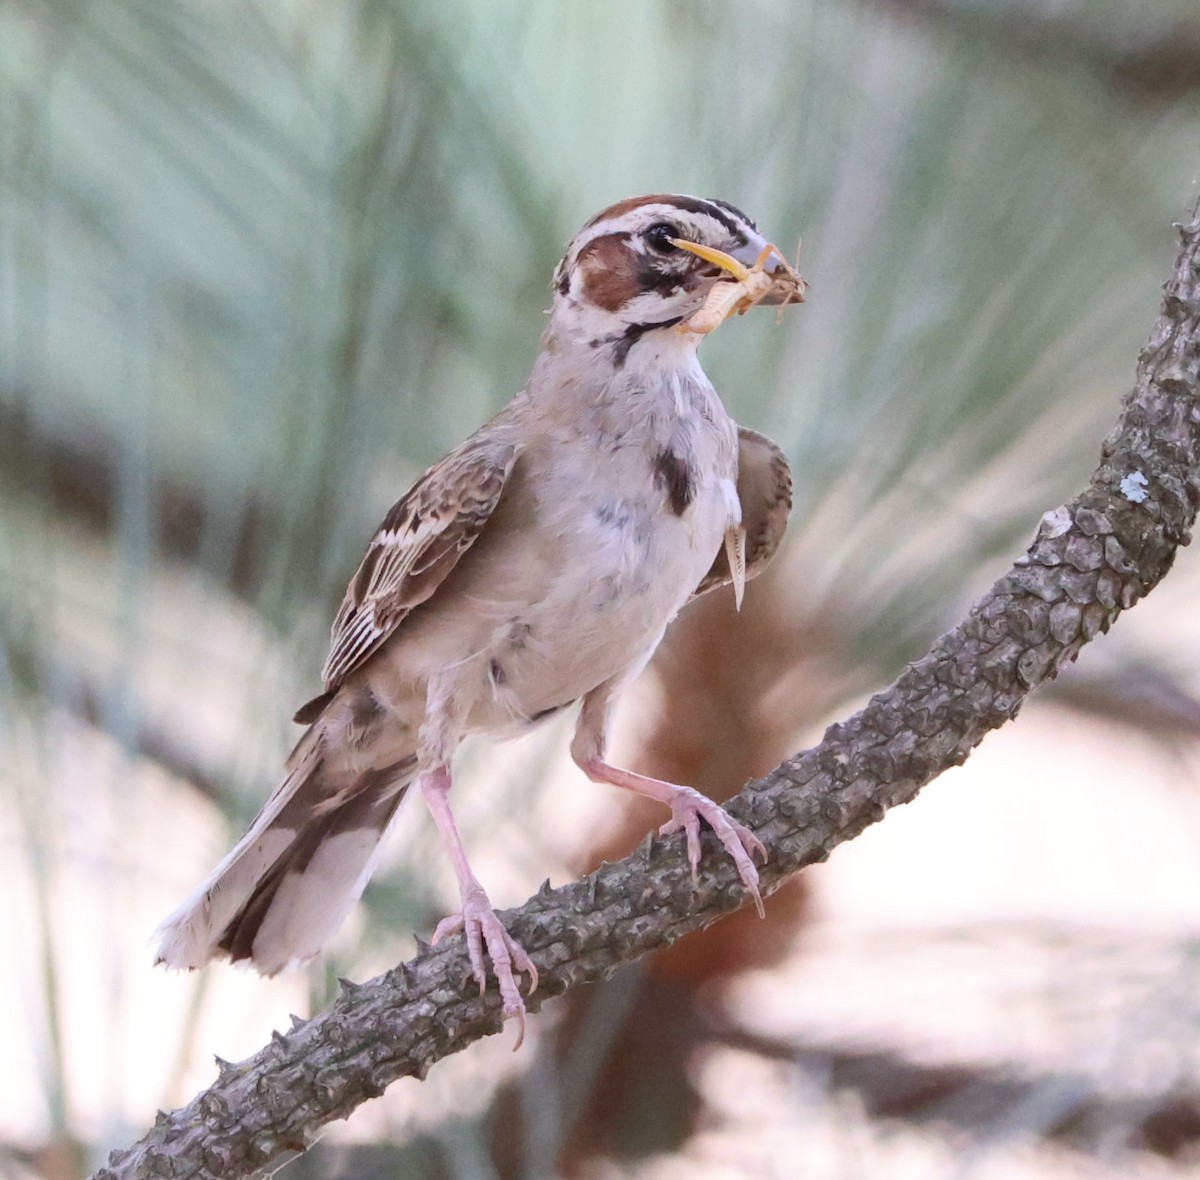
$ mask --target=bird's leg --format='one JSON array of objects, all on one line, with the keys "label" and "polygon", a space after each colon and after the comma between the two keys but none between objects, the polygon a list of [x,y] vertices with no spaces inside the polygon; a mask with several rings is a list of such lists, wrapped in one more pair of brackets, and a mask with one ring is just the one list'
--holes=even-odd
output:
[{"label": "bird's leg", "polygon": [[501,992],[505,1017],[516,1017],[519,1024],[518,1048],[523,1038],[525,1009],[516,975],[526,971],[530,978],[530,995],[537,989],[538,973],[528,954],[508,933],[496,915],[484,889],[470,867],[449,801],[452,782],[449,770],[445,765],[436,765],[421,772],[417,780],[426,803],[444,842],[458,881],[462,910],[438,923],[432,938],[433,944],[461,930],[465,935],[473,974],[483,995],[487,979],[486,961],[490,961]]},{"label": "bird's leg", "polygon": [[695,882],[701,855],[700,824],[701,818],[711,827],[736,865],[740,877],[760,916],[764,914],[757,869],[753,860],[754,855],[767,859],[766,849],[753,832],[730,816],[725,809],[693,788],[660,780],[613,766],[605,760],[606,733],[612,693],[615,685],[609,681],[586,695],[571,747],[572,758],[592,781],[607,783],[665,803],[671,810],[672,818],[659,829],[663,835],[682,830],[685,834],[689,864]]}]

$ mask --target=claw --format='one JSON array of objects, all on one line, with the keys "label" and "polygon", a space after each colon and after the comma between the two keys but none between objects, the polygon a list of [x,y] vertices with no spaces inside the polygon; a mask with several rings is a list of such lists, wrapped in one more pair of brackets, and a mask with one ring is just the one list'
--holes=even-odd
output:
[{"label": "claw", "polygon": [[660,828],[660,835],[682,830],[685,834],[693,882],[697,880],[700,853],[699,820],[703,819],[713,830],[732,859],[760,917],[766,916],[759,886],[759,874],[752,858],[757,855],[766,863],[767,855],[764,845],[747,827],[731,817],[721,806],[691,788],[678,786],[670,802],[673,818]]},{"label": "claw", "polygon": [[[759,883],[759,874],[752,858],[756,855],[766,862],[768,853],[760,840],[748,829],[712,800],[692,788],[641,775],[609,764],[600,757],[581,757],[577,755],[578,764],[593,781],[608,783],[666,804],[671,808],[672,818],[659,830],[663,835],[682,830],[685,834],[693,881],[697,879],[701,851],[699,821],[703,820],[712,828],[736,866],[742,882],[752,899],[760,917],[765,916]],[[583,725],[588,715],[588,703],[586,699],[580,724]]]},{"label": "claw", "polygon": [[473,977],[479,986],[480,996],[485,993],[487,982],[487,964],[489,960],[501,994],[505,1019],[514,1018],[518,1021],[518,1034],[514,1050],[520,1047],[524,1037],[526,1008],[522,998],[517,976],[525,972],[530,978],[528,994],[532,995],[537,989],[539,972],[525,949],[505,930],[482,889],[465,894],[463,901],[463,909],[439,922],[432,937],[433,944],[461,932],[465,935]]}]

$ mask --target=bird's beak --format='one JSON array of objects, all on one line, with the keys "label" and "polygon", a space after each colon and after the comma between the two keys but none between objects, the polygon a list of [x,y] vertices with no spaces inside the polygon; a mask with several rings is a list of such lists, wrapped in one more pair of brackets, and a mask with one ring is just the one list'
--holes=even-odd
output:
[{"label": "bird's beak", "polygon": [[757,304],[777,306],[804,300],[805,282],[788,263],[777,248],[760,238],[753,238],[744,245],[731,253],[680,238],[671,239],[673,245],[697,256],[728,273],[739,282],[744,282],[752,270],[760,270],[780,280],[767,294],[756,300]]}]

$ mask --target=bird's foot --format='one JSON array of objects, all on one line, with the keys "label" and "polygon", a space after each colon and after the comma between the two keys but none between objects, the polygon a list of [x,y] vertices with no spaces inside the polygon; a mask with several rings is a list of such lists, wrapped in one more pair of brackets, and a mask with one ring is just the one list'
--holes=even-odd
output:
[{"label": "bird's foot", "polygon": [[686,837],[688,858],[695,883],[701,856],[700,819],[704,820],[715,833],[734,862],[742,882],[753,901],[760,918],[765,914],[759,884],[759,874],[752,858],[757,855],[765,863],[768,856],[765,846],[747,827],[736,820],[721,806],[693,788],[650,777],[610,765],[602,757],[577,755],[575,760],[592,781],[608,783],[656,800],[670,807],[672,818],[660,828],[660,835],[682,830]]},{"label": "bird's foot", "polygon": [[666,783],[674,789],[668,801],[673,817],[658,830],[663,836],[682,830],[686,837],[688,858],[694,883],[697,878],[701,849],[699,820],[703,819],[712,829],[737,867],[741,879],[751,897],[761,918],[765,913],[759,886],[759,874],[752,858],[757,855],[765,863],[768,857],[764,845],[747,827],[731,817],[725,809],[693,788]]},{"label": "bird's foot", "polygon": [[526,1008],[516,976],[525,971],[530,977],[529,994],[533,994],[538,984],[538,972],[529,955],[507,931],[497,916],[482,888],[477,887],[464,891],[461,911],[442,920],[435,929],[432,940],[434,944],[461,931],[465,934],[472,972],[482,995],[487,985],[487,964],[489,960],[501,994],[505,1019],[514,1018],[518,1021],[518,1036],[514,1049],[519,1048],[524,1036]]}]

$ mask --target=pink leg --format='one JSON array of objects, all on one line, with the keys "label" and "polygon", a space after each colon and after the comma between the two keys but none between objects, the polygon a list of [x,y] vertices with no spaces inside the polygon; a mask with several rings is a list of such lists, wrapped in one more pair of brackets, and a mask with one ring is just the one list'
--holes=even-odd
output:
[{"label": "pink leg", "polygon": [[736,865],[742,882],[751,896],[760,917],[765,916],[759,885],[759,873],[753,861],[754,854],[767,860],[766,849],[754,834],[716,803],[692,788],[653,778],[610,765],[603,757],[612,685],[602,685],[586,697],[571,748],[572,755],[577,764],[592,781],[607,783],[649,797],[670,807],[673,817],[659,829],[662,835],[684,830],[692,876],[695,882],[701,857],[700,824],[701,818],[711,827]]},{"label": "pink leg", "polygon": [[489,959],[500,989],[505,1017],[516,1017],[519,1025],[518,1048],[523,1038],[525,1009],[515,972],[527,972],[530,977],[530,995],[536,990],[538,979],[536,967],[526,952],[508,933],[496,915],[481,884],[471,869],[449,803],[451,776],[446,766],[436,766],[419,774],[417,781],[449,854],[460,887],[461,911],[439,922],[432,939],[433,943],[460,931],[465,933],[473,974],[483,995],[487,978],[486,963]]}]

